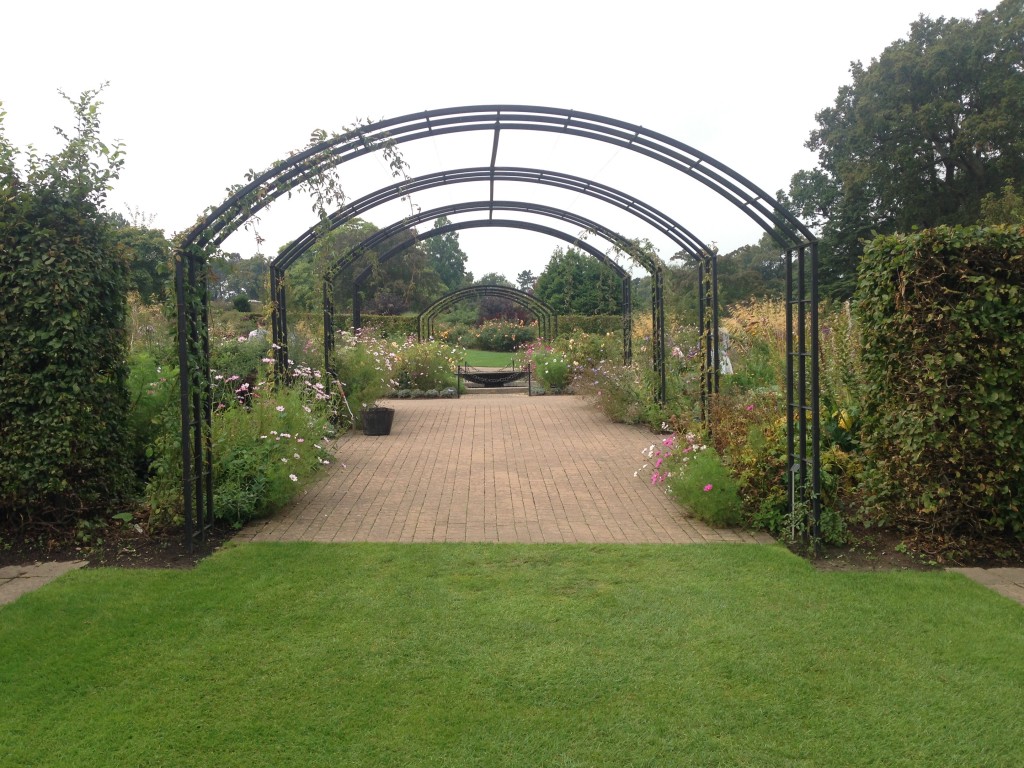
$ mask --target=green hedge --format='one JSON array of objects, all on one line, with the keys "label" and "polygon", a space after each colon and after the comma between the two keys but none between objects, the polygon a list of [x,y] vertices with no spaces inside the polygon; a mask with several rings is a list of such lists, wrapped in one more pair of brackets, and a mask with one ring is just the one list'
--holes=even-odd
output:
[{"label": "green hedge", "polygon": [[[361,314],[362,327],[374,330],[378,335],[393,339],[404,339],[409,336],[415,337],[418,332],[416,315],[409,316],[403,315],[375,315]],[[352,328],[352,315],[339,315],[334,318],[334,329]]]},{"label": "green hedge", "polygon": [[93,92],[87,92],[75,106],[79,129],[60,153],[45,157],[29,155],[24,173],[13,163],[17,152],[4,138],[0,111],[0,298],[0,511],[0,515],[31,521],[74,518],[105,511],[129,497],[132,483],[126,436],[128,405],[126,350],[126,297],[128,266],[126,254],[117,248],[103,213],[103,198],[120,165],[120,152],[104,146],[97,137],[98,121]]},{"label": "green hedge", "polygon": [[1011,533],[1024,538],[1024,354],[1024,228],[941,227],[907,236],[881,236],[868,245],[860,266],[856,305],[863,331],[863,359],[867,387],[862,441],[869,463],[867,487],[873,495],[871,509],[882,522],[891,522],[940,547],[957,547],[959,537]]},{"label": "green hedge", "polygon": [[611,332],[622,332],[622,315],[558,315],[558,336],[569,336],[575,331],[594,334],[603,334]]}]

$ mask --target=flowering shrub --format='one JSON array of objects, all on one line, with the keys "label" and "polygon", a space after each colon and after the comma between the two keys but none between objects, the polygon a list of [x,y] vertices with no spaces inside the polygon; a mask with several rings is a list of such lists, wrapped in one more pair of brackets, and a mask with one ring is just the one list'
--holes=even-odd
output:
[{"label": "flowering shrub", "polygon": [[565,353],[549,348],[535,349],[531,350],[529,357],[534,367],[534,377],[547,389],[558,392],[565,390],[571,382],[573,377],[573,368],[569,357]]},{"label": "flowering shrub", "polygon": [[398,361],[399,343],[385,340],[363,330],[356,333],[342,331],[338,335],[332,360],[339,383],[358,420],[358,411],[364,406],[371,406],[398,386],[393,375]]},{"label": "flowering shrub", "polygon": [[[251,519],[270,514],[291,500],[316,469],[332,461],[325,448],[333,411],[332,399],[322,373],[301,365],[294,368],[291,386],[273,386],[269,375],[272,362],[269,357],[260,363],[264,373],[254,385],[249,377],[223,369],[215,374],[212,426],[214,517],[237,527]],[[179,523],[182,512],[181,483],[180,423],[176,400],[177,377],[166,377],[151,384],[154,396],[166,404],[157,419],[161,430],[146,451],[153,457],[152,474],[146,489],[146,500],[151,511],[150,522],[156,526]]]},{"label": "flowering shrub", "polygon": [[317,389],[299,386],[257,390],[248,407],[236,403],[215,415],[213,429],[214,485],[214,511],[216,518],[239,527],[249,520],[271,514],[293,498],[300,483],[306,481],[320,466],[330,463],[330,455],[326,450],[329,409],[326,401],[317,398]]},{"label": "flowering shrub", "polygon": [[442,390],[456,385],[456,369],[465,351],[439,341],[416,343],[410,339],[398,349],[393,375],[398,390]]},{"label": "flowering shrub", "polygon": [[649,462],[633,475],[638,476],[650,468],[650,482],[655,485],[665,484],[667,493],[705,522],[715,526],[733,526],[741,522],[741,502],[736,481],[713,448],[704,443],[698,435],[688,432],[680,440],[675,434],[662,439],[659,444],[653,444],[643,452]]},{"label": "flowering shrub", "polygon": [[511,352],[526,344],[533,342],[537,339],[537,328],[533,325],[527,325],[521,322],[516,323],[507,321],[494,320],[483,323],[473,333],[463,336],[462,343],[469,347],[479,349],[491,351]]}]

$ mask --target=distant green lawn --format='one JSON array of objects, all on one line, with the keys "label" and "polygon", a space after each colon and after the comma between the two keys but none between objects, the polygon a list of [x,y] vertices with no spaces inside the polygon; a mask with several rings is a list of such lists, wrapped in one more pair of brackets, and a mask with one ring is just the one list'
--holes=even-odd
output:
[{"label": "distant green lawn", "polygon": [[191,572],[80,570],[0,610],[0,765],[21,766],[858,766],[1019,766],[1024,764],[1024,609],[955,574],[914,572],[882,573],[818,572],[780,547],[761,546],[376,545],[246,544],[217,554]]},{"label": "distant green lawn", "polygon": [[465,361],[465,365],[476,367],[495,367],[499,368],[510,367],[514,361],[516,365],[522,365],[522,355],[518,353],[502,352],[497,352],[466,349]]}]

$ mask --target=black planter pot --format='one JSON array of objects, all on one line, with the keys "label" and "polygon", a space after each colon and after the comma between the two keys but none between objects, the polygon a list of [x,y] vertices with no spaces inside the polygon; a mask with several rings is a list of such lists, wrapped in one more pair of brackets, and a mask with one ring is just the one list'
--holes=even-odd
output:
[{"label": "black planter pot", "polygon": [[363,429],[365,435],[377,436],[389,435],[392,427],[394,416],[394,409],[386,407],[376,406],[378,407],[364,408],[361,413],[362,417]]}]

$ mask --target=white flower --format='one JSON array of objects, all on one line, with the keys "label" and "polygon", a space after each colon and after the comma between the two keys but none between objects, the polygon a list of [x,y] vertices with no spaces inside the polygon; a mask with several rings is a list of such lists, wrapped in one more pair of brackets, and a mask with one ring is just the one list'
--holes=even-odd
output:
[{"label": "white flower", "polygon": [[296,475],[294,474],[290,474],[289,477],[293,482],[297,482],[298,479]]}]

